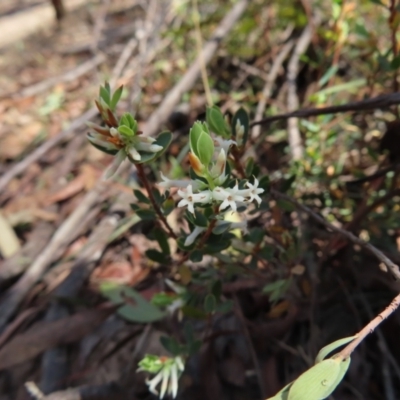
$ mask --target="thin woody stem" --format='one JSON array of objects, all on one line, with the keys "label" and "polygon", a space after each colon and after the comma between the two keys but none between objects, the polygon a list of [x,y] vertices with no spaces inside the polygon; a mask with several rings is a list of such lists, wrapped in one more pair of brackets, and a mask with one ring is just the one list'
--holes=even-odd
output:
[{"label": "thin woody stem", "polygon": [[149,199],[156,213],[162,222],[168,232],[169,236],[175,239],[177,239],[176,235],[163,214],[153,195],[152,189],[144,171],[143,165],[141,164],[135,164],[139,178],[146,190],[148,194]]},{"label": "thin woody stem", "polygon": [[398,294],[392,301],[387,308],[383,311],[366,325],[357,335],[356,339],[347,345],[342,351],[337,354],[337,357],[340,357],[342,359],[347,359],[360,343],[370,334],[386,319],[393,313],[395,312],[400,305],[400,294]]},{"label": "thin woody stem", "polygon": [[[196,249],[200,249],[205,245],[215,226],[217,221],[215,218],[214,220],[212,220],[204,234],[201,238],[201,239],[195,248]],[[190,252],[186,252],[179,261],[179,265],[183,264],[183,263],[189,259],[191,253]]]},{"label": "thin woody stem", "polygon": [[243,167],[240,159],[240,155],[238,150],[237,147],[232,147],[231,153],[234,159],[236,169],[242,178],[247,178],[246,173]]}]

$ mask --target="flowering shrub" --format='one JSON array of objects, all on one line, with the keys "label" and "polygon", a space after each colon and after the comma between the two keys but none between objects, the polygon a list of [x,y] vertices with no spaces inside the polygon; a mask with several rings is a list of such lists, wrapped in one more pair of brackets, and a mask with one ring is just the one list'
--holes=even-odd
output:
[{"label": "flowering shrub", "polygon": [[[272,261],[270,246],[265,239],[265,232],[257,226],[248,229],[248,218],[265,206],[262,198],[268,190],[268,177],[259,175],[259,169],[252,159],[243,160],[246,148],[249,126],[249,117],[243,109],[236,111],[229,124],[218,107],[207,108],[205,122],[196,121],[190,130],[188,159],[190,166],[185,180],[168,179],[168,172],[160,172],[159,182],[150,182],[143,167],[143,163],[152,163],[166,151],[172,140],[171,132],[163,132],[155,139],[138,130],[138,123],[130,113],[126,113],[119,119],[115,112],[122,93],[122,87],[112,93],[108,84],[100,88],[100,98],[95,102],[105,125],[88,123],[90,131],[88,135],[89,142],[102,151],[114,155],[114,160],[106,173],[106,177],[114,176],[122,162],[126,159],[135,164],[139,178],[147,192],[147,197],[141,190],[133,190],[138,202],[130,206],[141,219],[153,221],[153,228],[150,238],[158,243],[159,249],[149,249],[146,253],[149,260],[170,268],[185,268],[191,279],[202,284],[205,290],[200,293],[193,293],[188,287],[166,279],[165,282],[175,293],[157,293],[149,303],[137,292],[131,288],[108,285],[103,286],[103,294],[118,306],[117,312],[127,320],[145,323],[178,314],[179,320],[183,317],[209,318],[216,312],[222,313],[231,309],[233,302],[223,297],[221,277],[211,265],[218,265],[220,271],[224,268],[227,275],[237,274],[238,268],[256,268],[258,262]],[[315,365],[275,395],[271,400],[317,400],[327,398],[343,378],[350,364],[350,354],[360,340],[355,336],[337,341],[323,348],[317,357]],[[183,373],[185,359],[199,350],[201,343],[195,336],[193,326],[188,321],[184,326],[184,343],[171,337],[161,337],[161,343],[173,356],[146,355],[140,362],[138,370],[154,376],[146,381],[150,391],[162,398],[166,395],[177,397],[179,376]],[[266,285],[263,291],[268,294],[271,302],[279,300],[292,283],[292,275]],[[190,232],[185,232],[182,228],[178,234],[168,222],[167,217],[174,209],[182,210],[182,226],[188,225]],[[293,241],[285,237],[281,244],[281,257],[286,261],[290,261],[290,254],[296,253]],[[203,272],[200,268],[188,268],[186,262],[191,261],[193,267],[202,260],[204,255],[208,256],[210,268]],[[348,342],[352,342],[341,352],[326,359],[327,355]],[[177,242],[177,250],[173,255],[170,246],[171,239]]]},{"label": "flowering shrub", "polygon": [[[113,92],[107,82],[100,90],[100,95],[96,103],[104,125],[89,123],[88,141],[100,150],[114,156],[114,160],[106,173],[107,178],[114,176],[123,161],[127,159],[137,167],[138,175],[147,191],[148,196],[137,190],[133,192],[139,201],[131,206],[140,218],[155,221],[152,237],[158,242],[161,251],[150,248],[146,253],[150,260],[165,265],[183,265],[186,261],[199,262],[205,254],[225,259],[225,263],[241,259],[246,255],[234,250],[239,230],[244,242],[260,241],[248,234],[246,215],[260,206],[268,181],[266,177],[258,178],[258,169],[250,159],[244,169],[240,162],[245,150],[249,127],[249,117],[243,109],[239,109],[229,123],[217,107],[208,108],[205,122],[196,121],[190,130],[188,159],[190,166],[186,179],[176,180],[168,178],[168,172],[160,172],[160,182],[150,182],[141,164],[153,162],[166,151],[172,140],[171,132],[163,132],[156,138],[149,137],[138,129],[138,124],[133,115],[126,113],[119,119],[115,111],[122,94],[122,87]],[[166,359],[148,355],[141,361],[139,370],[154,374],[154,378],[148,381],[149,389],[155,393],[157,385],[161,383],[160,398],[168,393],[174,397],[177,393],[178,379],[183,370],[183,358],[199,348],[199,342],[192,335],[187,336],[185,345],[181,345],[172,338],[165,339],[163,344],[175,357]],[[119,305],[123,294],[130,297],[147,309],[147,315],[140,316],[125,305],[118,311],[126,318],[142,322],[160,318],[166,314],[152,311],[152,307],[164,308],[167,314],[178,312],[182,315],[189,315],[198,305],[186,288],[167,279],[167,284],[177,293],[173,296],[160,293],[153,297],[152,304],[145,304],[145,300],[131,289],[104,289],[103,293]],[[215,280],[212,284],[211,293],[205,293],[202,313],[206,316],[217,311],[222,312],[231,308],[231,302],[221,300],[221,281]],[[183,217],[191,232],[177,234],[168,223],[167,216],[175,207],[184,210]],[[178,254],[171,254],[168,237],[178,241]],[[176,197],[176,201],[171,197],[172,192]],[[162,194],[157,188],[164,190]],[[252,247],[250,242],[249,253]]]}]

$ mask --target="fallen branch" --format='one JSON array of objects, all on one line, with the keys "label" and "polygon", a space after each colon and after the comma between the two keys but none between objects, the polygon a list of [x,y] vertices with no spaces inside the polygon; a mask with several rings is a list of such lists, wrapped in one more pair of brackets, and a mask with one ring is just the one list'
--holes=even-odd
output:
[{"label": "fallen branch", "polygon": [[[270,98],[273,86],[284,61],[288,55],[294,44],[293,40],[291,40],[284,45],[279,53],[276,57],[267,76],[266,82],[257,105],[255,117],[256,120],[260,119],[264,113],[267,102]],[[251,137],[253,140],[259,137],[261,129],[260,125],[255,125],[252,131]]]},{"label": "fallen branch", "polygon": [[307,109],[301,109],[291,112],[268,117],[251,123],[249,127],[266,124],[280,120],[284,120],[293,117],[306,118],[314,116],[330,114],[353,111],[362,111],[381,108],[386,108],[390,106],[400,104],[400,92],[382,95],[369,99],[356,102],[352,102],[342,105],[317,108]]}]

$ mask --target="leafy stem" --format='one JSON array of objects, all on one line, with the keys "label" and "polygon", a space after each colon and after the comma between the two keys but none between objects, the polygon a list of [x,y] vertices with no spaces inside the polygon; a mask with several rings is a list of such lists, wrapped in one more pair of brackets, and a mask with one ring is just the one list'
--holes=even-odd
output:
[{"label": "leafy stem", "polygon": [[148,180],[146,175],[142,164],[135,164],[139,178],[146,190],[148,194],[149,199],[156,213],[159,217],[168,233],[171,238],[177,239],[177,237],[173,230],[166,219],[155,199],[152,190],[151,186]]}]

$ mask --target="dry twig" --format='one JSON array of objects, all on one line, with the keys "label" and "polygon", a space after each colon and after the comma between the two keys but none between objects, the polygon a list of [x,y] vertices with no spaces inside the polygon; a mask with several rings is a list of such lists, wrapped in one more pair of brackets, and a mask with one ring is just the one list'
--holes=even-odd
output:
[{"label": "dry twig", "polygon": [[397,93],[385,94],[369,99],[355,102],[351,102],[343,105],[306,109],[300,109],[292,112],[286,113],[264,118],[264,119],[252,122],[249,126],[252,127],[259,125],[267,124],[275,121],[288,119],[292,117],[306,118],[314,116],[339,113],[353,111],[361,111],[384,108],[400,104],[400,92],[395,92]]},{"label": "dry twig", "polygon": [[[310,22],[303,31],[296,45],[293,53],[289,61],[287,73],[288,95],[287,102],[289,111],[293,111],[299,107],[299,102],[297,92],[297,86],[296,82],[299,68],[299,64],[300,58],[308,48],[312,35],[312,24]],[[289,145],[293,159],[298,160],[302,158],[304,152],[300,132],[298,125],[298,119],[294,117],[288,118],[288,137]]]},{"label": "dry twig", "polygon": [[182,78],[165,96],[164,99],[158,108],[149,119],[144,130],[146,134],[151,136],[155,134],[161,125],[166,121],[176,105],[178,104],[183,94],[193,87],[201,72],[201,59],[203,59],[205,64],[209,63],[215,52],[220,42],[235,25],[235,24],[245,10],[248,4],[248,0],[240,0],[224,18],[219,25],[211,38],[205,45],[202,51]]},{"label": "dry twig", "polygon": [[294,199],[287,195],[279,192],[275,189],[271,189],[271,193],[273,197],[287,201],[291,203],[301,210],[306,213],[315,220],[331,230],[337,232],[348,239],[352,242],[364,248],[376,256],[382,263],[386,265],[393,275],[396,280],[400,280],[400,275],[399,266],[394,263],[382,252],[374,246],[367,242],[359,238],[352,233],[340,228],[335,226],[313,211],[308,207],[301,204]]},{"label": "dry twig", "polygon": [[[270,98],[273,86],[284,61],[288,55],[294,44],[293,40],[290,40],[284,45],[279,53],[275,59],[267,76],[266,82],[256,109],[255,120],[259,120],[264,113],[267,102]],[[260,125],[257,125],[253,128],[251,136],[253,140],[259,137],[261,129]]]}]

